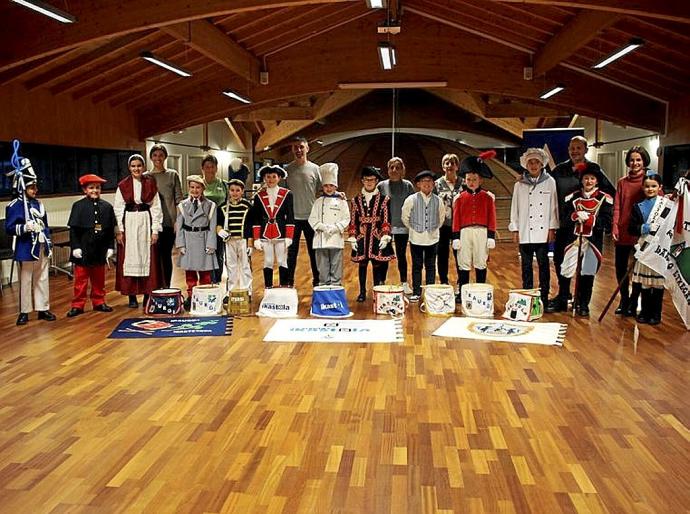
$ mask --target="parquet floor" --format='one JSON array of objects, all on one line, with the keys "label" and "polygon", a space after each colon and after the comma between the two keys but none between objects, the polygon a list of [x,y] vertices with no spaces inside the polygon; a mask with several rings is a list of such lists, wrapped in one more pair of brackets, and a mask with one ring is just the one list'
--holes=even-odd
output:
[{"label": "parquet floor", "polygon": [[[413,309],[405,319],[405,343],[398,345],[263,344],[261,339],[273,321],[251,317],[236,320],[234,335],[227,338],[106,340],[118,320],[133,315],[122,296],[110,292],[111,314],[92,313],[66,320],[72,282],[61,276],[51,279],[52,308],[61,318],[53,324],[33,320],[24,328],[15,328],[17,285],[0,298],[0,382],[0,513],[124,512],[333,513],[682,513],[690,509],[690,455],[689,338],[667,296],[662,326],[641,326],[637,334],[634,322],[609,315],[603,323],[559,314],[545,318],[570,323],[564,348],[432,338],[430,334],[444,320],[426,317]],[[516,246],[504,243],[494,252],[488,278],[497,288],[497,313],[510,288],[520,286]],[[596,282],[592,313],[597,316],[613,286],[610,257]],[[307,316],[310,299],[304,247],[299,265],[302,316]],[[356,296],[355,266],[346,265],[350,300]],[[370,317],[371,300],[361,306],[351,301],[357,317]]]}]

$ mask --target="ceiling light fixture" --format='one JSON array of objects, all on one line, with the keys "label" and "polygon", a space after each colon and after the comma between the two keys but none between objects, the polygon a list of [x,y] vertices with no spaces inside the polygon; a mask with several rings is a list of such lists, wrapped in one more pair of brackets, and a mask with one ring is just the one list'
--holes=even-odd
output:
[{"label": "ceiling light fixture", "polygon": [[39,0],[12,0],[13,2],[33,10],[63,23],[74,23],[78,20],[76,17],[66,12],[52,6]]},{"label": "ceiling light fixture", "polygon": [[609,64],[619,59],[638,48],[644,45],[644,40],[640,38],[632,38],[627,45],[604,59],[593,66],[594,69],[599,69],[603,68]]},{"label": "ceiling light fixture", "polygon": [[560,84],[546,91],[540,95],[540,99],[545,100],[561,92],[565,89],[565,86]]},{"label": "ceiling light fixture", "polygon": [[145,60],[164,68],[183,77],[188,77],[192,75],[189,71],[161,58],[157,57],[151,52],[146,51],[141,53],[141,57]]},{"label": "ceiling light fixture", "polygon": [[380,64],[383,70],[392,70],[397,64],[395,47],[391,44],[387,42],[382,42],[378,44],[378,51]]},{"label": "ceiling light fixture", "polygon": [[245,104],[251,104],[252,102],[251,100],[231,90],[227,90],[222,93],[223,94],[235,100]]},{"label": "ceiling light fixture", "polygon": [[380,9],[385,7],[385,0],[366,0],[366,4],[368,8],[373,9]]}]

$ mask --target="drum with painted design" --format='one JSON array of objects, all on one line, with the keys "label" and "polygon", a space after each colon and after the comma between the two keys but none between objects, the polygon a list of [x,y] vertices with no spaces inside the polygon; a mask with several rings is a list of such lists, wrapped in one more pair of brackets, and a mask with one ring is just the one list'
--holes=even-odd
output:
[{"label": "drum with painted design", "polygon": [[180,314],[183,309],[183,300],[180,288],[166,288],[153,290],[149,296],[144,309],[145,314],[150,315],[167,315],[172,316]]},{"label": "drum with painted design", "polygon": [[461,300],[462,310],[465,315],[469,317],[489,318],[493,318],[494,314],[494,290],[493,285],[481,283],[470,283],[462,286],[461,291]]},{"label": "drum with painted design", "polygon": [[455,310],[455,294],[452,286],[447,284],[433,284],[431,285],[422,286],[422,300],[420,304],[420,310],[425,313],[434,316],[450,316],[454,314]]},{"label": "drum with painted design", "polygon": [[404,316],[408,304],[408,300],[405,296],[401,285],[379,285],[373,287],[373,309],[375,314],[385,314],[395,318],[400,318]]},{"label": "drum with painted design", "polygon": [[214,316],[222,313],[223,294],[219,285],[198,285],[193,288],[190,313],[195,316]]}]

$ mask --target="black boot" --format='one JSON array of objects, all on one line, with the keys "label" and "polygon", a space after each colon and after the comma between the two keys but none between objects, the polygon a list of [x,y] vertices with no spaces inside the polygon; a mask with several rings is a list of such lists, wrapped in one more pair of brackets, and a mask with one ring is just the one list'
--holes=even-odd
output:
[{"label": "black boot", "polygon": [[637,313],[638,299],[640,295],[641,289],[641,283],[632,283],[631,293],[628,302],[627,307],[624,314],[627,317],[635,317]]},{"label": "black boot", "polygon": [[263,269],[264,281],[265,289],[269,289],[273,287],[273,270],[272,268],[264,267]]},{"label": "black boot", "polygon": [[360,265],[358,269],[359,280],[360,290],[359,296],[358,296],[356,301],[360,303],[366,301],[366,289],[367,271],[367,267]]},{"label": "black boot", "polygon": [[463,286],[469,283],[470,277],[470,271],[461,269],[458,273],[458,277],[459,291],[456,297],[456,303],[461,303],[461,294]]},{"label": "black boot", "polygon": [[487,273],[487,269],[479,269],[475,268],[476,282],[479,283],[486,283]]},{"label": "black boot", "polygon": [[658,325],[661,321],[661,315],[663,304],[664,289],[651,289],[652,293],[652,305],[649,320],[649,325]]},{"label": "black boot", "polygon": [[279,278],[280,286],[283,287],[292,287],[289,283],[289,269],[286,267],[280,266],[279,269]]},{"label": "black boot", "polygon": [[136,308],[139,306],[136,295],[128,295],[129,302],[128,303],[128,307],[131,308]]},{"label": "black boot", "polygon": [[651,313],[654,312],[654,308],[653,304],[654,296],[653,289],[649,288],[641,289],[641,308],[639,313],[636,317],[636,321],[642,324],[649,323]]}]

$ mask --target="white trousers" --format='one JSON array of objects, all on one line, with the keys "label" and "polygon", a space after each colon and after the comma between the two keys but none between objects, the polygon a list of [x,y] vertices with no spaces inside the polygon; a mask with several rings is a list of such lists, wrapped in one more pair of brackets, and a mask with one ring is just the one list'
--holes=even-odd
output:
[{"label": "white trousers", "polygon": [[461,229],[460,234],[460,240],[461,246],[459,251],[458,260],[460,269],[467,271],[473,268],[480,269],[486,269],[488,257],[487,242],[487,228],[480,226],[472,226]]},{"label": "white trousers", "polygon": [[250,295],[252,294],[252,273],[249,258],[247,254],[247,240],[243,239],[228,239],[225,244],[225,262],[227,273],[227,287],[228,291],[232,290],[236,288],[243,289],[247,289]]},{"label": "white trousers", "polygon": [[284,239],[270,240],[262,239],[264,254],[264,268],[272,268],[276,263],[281,267],[287,267],[287,248]]},{"label": "white trousers", "polygon": [[41,245],[40,259],[33,261],[27,261],[19,262],[20,276],[20,312],[29,314],[32,310],[41,311],[49,310],[49,270],[50,258],[45,254],[44,245]]}]

